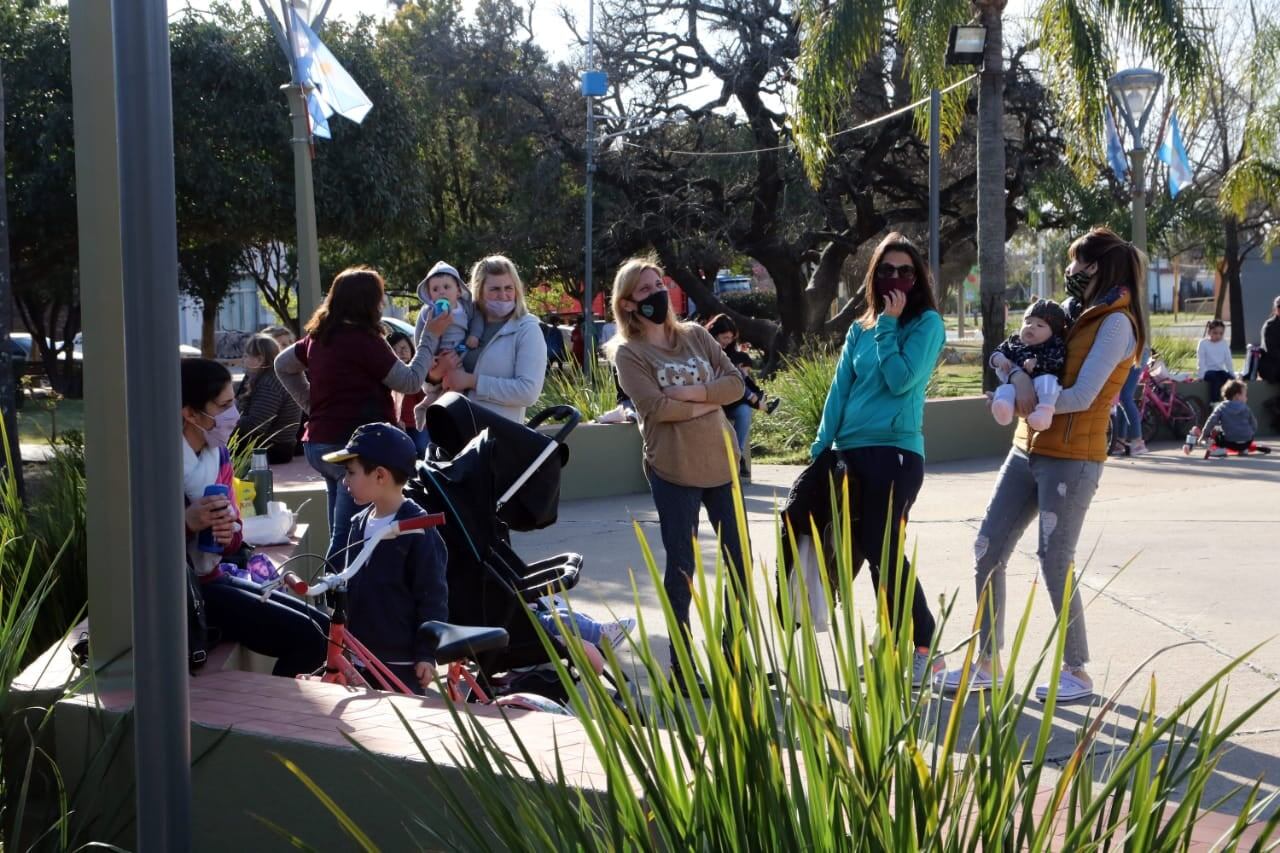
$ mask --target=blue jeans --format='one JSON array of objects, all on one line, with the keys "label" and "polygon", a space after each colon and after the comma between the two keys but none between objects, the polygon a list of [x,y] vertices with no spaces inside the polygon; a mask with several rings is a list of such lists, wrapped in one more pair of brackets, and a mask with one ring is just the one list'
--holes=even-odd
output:
[{"label": "blue jeans", "polygon": [[345,466],[324,462],[322,458],[325,454],[342,449],[344,445],[309,442],[304,442],[304,454],[308,462],[325,480],[327,495],[327,512],[330,534],[326,557],[330,562],[332,571],[339,571],[345,567],[346,560],[343,551],[347,547],[352,518],[361,508],[354,500],[344,483]]},{"label": "blue jeans", "polygon": [[1097,489],[1104,463],[1028,455],[1017,446],[1008,453],[999,475],[975,544],[975,584],[982,616],[980,630],[983,653],[990,655],[1003,644],[1006,565],[1026,527],[1038,521],[1038,556],[1041,573],[1056,615],[1065,606],[1069,608],[1063,663],[1073,667],[1083,666],[1089,658],[1084,612],[1078,583],[1073,583],[1070,601],[1065,601],[1066,576],[1074,569],[1076,549],[1086,514]]},{"label": "blue jeans", "polygon": [[[701,507],[705,507],[714,529],[718,532],[725,561],[733,567],[740,584],[745,584],[745,556],[749,551],[749,543],[740,542],[731,483],[709,488],[682,486],[664,480],[646,465],[645,470],[659,518],[661,537],[666,557],[663,585],[679,625],[688,638],[693,575],[695,563],[694,546]],[[734,594],[733,586],[726,583],[726,596]],[[678,666],[673,648],[671,658],[673,668]]]},{"label": "blue jeans", "polygon": [[404,427],[405,433],[414,441],[417,452],[417,456],[419,460],[423,459],[429,443],[429,435],[426,429],[419,430],[415,427]]},{"label": "blue jeans", "polygon": [[734,428],[740,453],[745,456],[749,438],[749,434],[754,412],[753,408],[745,403],[740,403],[734,407],[728,413]]},{"label": "blue jeans", "polygon": [[1134,366],[1130,371],[1120,391],[1120,405],[1113,419],[1113,434],[1115,438],[1130,441],[1141,439],[1141,418],[1135,398],[1137,386],[1141,373],[1141,366]]}]

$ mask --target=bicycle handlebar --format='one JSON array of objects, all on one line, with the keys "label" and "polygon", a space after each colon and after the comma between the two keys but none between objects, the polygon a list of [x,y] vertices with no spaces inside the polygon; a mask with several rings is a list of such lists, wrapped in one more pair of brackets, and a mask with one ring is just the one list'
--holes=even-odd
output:
[{"label": "bicycle handlebar", "polygon": [[406,534],[418,533],[445,523],[444,513],[434,513],[395,522],[381,529],[372,537],[366,540],[359,554],[341,573],[326,575],[314,583],[309,584],[292,571],[286,572],[280,577],[279,584],[287,587],[299,595],[310,597],[317,597],[331,590],[342,586],[349,582],[368,561],[374,549],[382,541]]}]

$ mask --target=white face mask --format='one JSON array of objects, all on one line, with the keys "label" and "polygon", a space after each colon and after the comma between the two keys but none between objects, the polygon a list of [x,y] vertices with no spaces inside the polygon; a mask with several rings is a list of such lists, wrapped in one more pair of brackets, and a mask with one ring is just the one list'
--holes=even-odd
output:
[{"label": "white face mask", "polygon": [[240,414],[233,403],[228,409],[214,416],[203,411],[199,413],[215,421],[213,427],[206,429],[197,423],[196,425],[203,433],[208,444],[217,447],[226,446],[240,419]]},{"label": "white face mask", "polygon": [[485,303],[485,310],[489,317],[493,319],[502,319],[508,317],[514,312],[516,305],[514,300],[507,301],[501,300],[490,300]]}]

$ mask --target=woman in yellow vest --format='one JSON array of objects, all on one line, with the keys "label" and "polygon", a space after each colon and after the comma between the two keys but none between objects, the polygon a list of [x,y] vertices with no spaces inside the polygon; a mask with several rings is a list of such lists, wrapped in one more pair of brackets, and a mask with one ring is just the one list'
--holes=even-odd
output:
[{"label": "woman in yellow vest", "polygon": [[[1096,227],[1069,246],[1065,290],[1076,301],[1074,319],[1066,335],[1067,359],[1055,414],[1050,428],[1037,433],[1020,420],[1012,447],[1002,467],[975,545],[975,578],[979,604],[982,648],[970,674],[970,690],[988,690],[1002,676],[992,657],[1003,642],[1006,563],[1020,537],[1031,523],[1038,520],[1038,555],[1040,569],[1056,613],[1062,609],[1067,576],[1073,568],[1077,542],[1107,456],[1107,428],[1111,405],[1148,337],[1144,307],[1147,260],[1142,252],[1107,228]],[[1085,668],[1089,656],[1082,602],[1073,579],[1062,672],[1058,673],[1058,700],[1072,702],[1092,695],[1093,683]],[[1017,388],[1018,412],[1024,416],[1036,405],[1031,380],[1020,372],[1011,379]],[[963,673],[955,669],[940,676],[935,683],[945,692],[957,691]],[[1049,684],[1040,684],[1034,692],[1042,702],[1048,694]]]}]

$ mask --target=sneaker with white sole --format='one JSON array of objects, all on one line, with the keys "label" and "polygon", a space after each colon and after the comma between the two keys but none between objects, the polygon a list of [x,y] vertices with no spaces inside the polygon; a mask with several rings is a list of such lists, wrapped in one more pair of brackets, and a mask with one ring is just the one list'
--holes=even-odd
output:
[{"label": "sneaker with white sole", "polygon": [[[1058,687],[1057,702],[1064,702],[1078,701],[1092,696],[1094,691],[1091,679],[1086,675],[1082,677],[1068,669],[1064,668],[1058,675]],[[1043,702],[1047,700],[1050,686],[1047,682],[1035,687],[1034,694],[1037,700]]]},{"label": "sneaker with white sole", "polygon": [[629,617],[624,617],[613,622],[607,623],[602,626],[602,639],[610,644],[612,648],[619,649],[624,646],[630,632],[637,624],[636,619]]},{"label": "sneaker with white sole", "polygon": [[946,672],[945,660],[940,656],[936,657],[931,660],[928,652],[914,651],[913,658],[912,687],[919,688],[932,681]]},{"label": "sneaker with white sole", "polygon": [[[967,688],[968,692],[984,692],[1000,685],[1000,679],[981,668],[976,664],[971,664]],[[945,695],[953,695],[959,691],[964,672],[962,667],[954,670],[944,671],[935,676],[933,680],[934,688]]]},{"label": "sneaker with white sole", "polygon": [[1138,456],[1146,454],[1150,452],[1150,450],[1143,439],[1139,438],[1130,442],[1128,455],[1133,456]]}]

